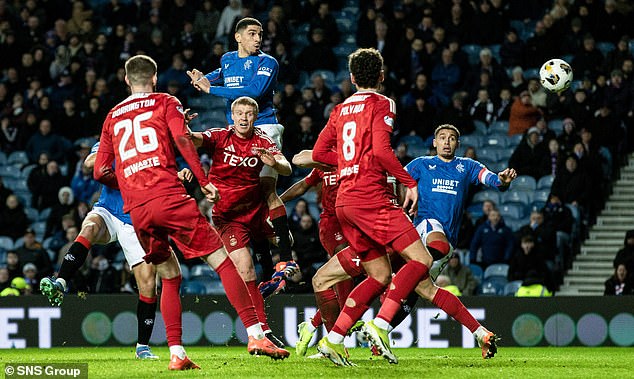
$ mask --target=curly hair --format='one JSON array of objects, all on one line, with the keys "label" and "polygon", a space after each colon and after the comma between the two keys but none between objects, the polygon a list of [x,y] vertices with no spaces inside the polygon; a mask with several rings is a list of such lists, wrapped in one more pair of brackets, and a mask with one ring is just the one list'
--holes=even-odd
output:
[{"label": "curly hair", "polygon": [[350,73],[354,76],[356,86],[360,88],[373,88],[378,86],[383,64],[383,59],[379,51],[373,48],[363,48],[357,50],[348,56],[348,65]]}]

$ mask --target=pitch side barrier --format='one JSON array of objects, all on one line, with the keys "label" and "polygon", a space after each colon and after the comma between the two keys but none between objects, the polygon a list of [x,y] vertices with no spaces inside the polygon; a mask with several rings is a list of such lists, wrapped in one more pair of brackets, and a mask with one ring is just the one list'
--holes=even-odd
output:
[{"label": "pitch side barrier", "polygon": [[[634,296],[613,296],[609,297],[567,297],[533,298],[493,297],[463,297],[462,301],[476,318],[484,325],[500,335],[505,346],[634,346]],[[89,295],[84,299],[67,295],[61,308],[50,307],[43,296],[0,297],[0,348],[80,346],[133,346],[137,339],[137,325],[135,311],[138,297],[131,295]],[[234,345],[245,344],[247,340],[246,331],[224,296],[183,296],[183,341],[185,345]],[[390,335],[395,347],[443,348],[448,347],[474,347],[476,343],[470,332],[441,311],[421,300],[417,309]],[[266,302],[271,329],[290,346],[294,346],[297,339],[297,324],[315,314],[314,296],[309,295],[278,295]],[[151,338],[151,345],[166,345],[164,324],[158,312],[154,332]],[[365,344],[354,336],[346,338],[346,345],[351,348]],[[363,317],[370,320],[379,308],[376,303]],[[321,330],[313,342],[323,335]]]}]

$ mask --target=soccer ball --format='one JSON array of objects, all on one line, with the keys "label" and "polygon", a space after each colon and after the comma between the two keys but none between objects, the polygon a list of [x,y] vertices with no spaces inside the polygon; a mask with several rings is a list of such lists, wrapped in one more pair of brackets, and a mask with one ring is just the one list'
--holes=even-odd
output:
[{"label": "soccer ball", "polygon": [[566,61],[559,59],[550,59],[543,64],[540,69],[540,80],[543,87],[549,91],[553,92],[560,93],[569,88],[573,79],[573,73],[572,68]]}]

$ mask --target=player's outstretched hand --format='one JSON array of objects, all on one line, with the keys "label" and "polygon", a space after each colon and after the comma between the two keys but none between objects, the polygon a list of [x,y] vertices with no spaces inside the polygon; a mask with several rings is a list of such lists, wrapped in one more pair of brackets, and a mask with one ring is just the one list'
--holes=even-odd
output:
[{"label": "player's outstretched hand", "polygon": [[407,188],[406,190],[404,199],[402,207],[407,214],[412,217],[416,215],[418,199],[418,190],[416,186],[412,188]]},{"label": "player's outstretched hand", "polygon": [[207,185],[201,187],[201,189],[203,193],[209,202],[213,204],[220,200],[220,195],[218,190],[212,183],[208,183]]},{"label": "player's outstretched hand", "polygon": [[209,93],[211,85],[209,81],[202,72],[196,69],[190,70],[192,71],[187,71],[187,75],[191,78],[191,84],[198,90],[207,93]]},{"label": "player's outstretched hand", "polygon": [[507,168],[499,173],[498,172],[498,177],[501,182],[503,186],[507,186],[517,177],[517,173],[514,169],[510,168]]},{"label": "player's outstretched hand", "polygon": [[265,165],[273,167],[277,163],[274,156],[267,149],[263,148],[255,147],[254,150],[258,155],[260,159]]},{"label": "player's outstretched hand", "polygon": [[183,168],[185,169],[180,170],[177,174],[180,181],[183,182],[188,181],[186,182],[191,182],[194,176],[191,170],[187,168]]},{"label": "player's outstretched hand", "polygon": [[312,158],[312,150],[303,150],[292,157],[292,163],[297,166],[303,168],[315,168],[327,172],[334,171],[335,167],[325,164],[319,162],[315,162]]},{"label": "player's outstretched hand", "polygon": [[[185,124],[188,125],[189,125],[190,122],[198,116],[198,113],[189,114],[191,113],[189,113],[191,109],[189,108],[187,109],[185,109],[183,113],[185,120]],[[189,128],[188,129],[189,131]]]}]

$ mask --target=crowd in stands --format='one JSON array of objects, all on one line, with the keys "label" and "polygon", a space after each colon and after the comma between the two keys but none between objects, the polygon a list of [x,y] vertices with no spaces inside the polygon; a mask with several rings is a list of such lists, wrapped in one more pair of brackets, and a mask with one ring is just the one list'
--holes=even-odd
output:
[{"label": "crowd in stands", "polygon": [[[279,87],[274,99],[281,124],[285,125],[284,152],[287,157],[312,147],[332,108],[354,92],[346,70],[345,56],[357,47],[376,47],[385,58],[383,93],[398,101],[394,148],[403,165],[414,157],[428,153],[435,126],[446,122],[455,125],[462,133],[460,153],[479,159],[494,171],[513,166],[523,180],[511,187],[510,195],[483,195],[474,188],[473,202],[465,216],[456,258],[449,261],[448,276],[463,294],[487,293],[477,282],[490,265],[506,264],[505,281],[539,280],[555,291],[588,228],[594,221],[627,154],[634,149],[634,56],[629,36],[634,36],[633,7],[628,1],[506,0],[438,1],[427,0],[373,1],[315,0],[130,0],[124,1],[0,0],[0,235],[0,287],[16,277],[24,277],[27,285],[15,284],[23,291],[32,280],[53,273],[97,196],[98,186],[81,164],[99,135],[105,112],[128,95],[122,63],[136,53],[147,53],[159,63],[158,90],[177,96],[185,106],[212,101],[192,88],[185,71],[195,67],[208,72],[218,67],[221,55],[235,48],[232,32],[238,18],[255,15],[264,24],[263,51],[274,56],[280,64]],[[93,292],[129,291],[132,285],[118,247],[94,247],[77,286]],[[288,204],[297,257],[306,277],[327,257],[319,244],[317,220],[319,212],[315,195],[313,200]],[[565,58],[572,65],[575,78],[571,89],[560,94],[546,92],[539,84],[538,69],[545,60],[555,57]],[[290,181],[280,181],[280,191],[307,172],[297,169]],[[201,209],[207,215],[210,208],[202,202]],[[214,124],[225,124],[222,113]],[[472,266],[476,281],[466,272]],[[621,278],[618,265],[614,280]]]}]

